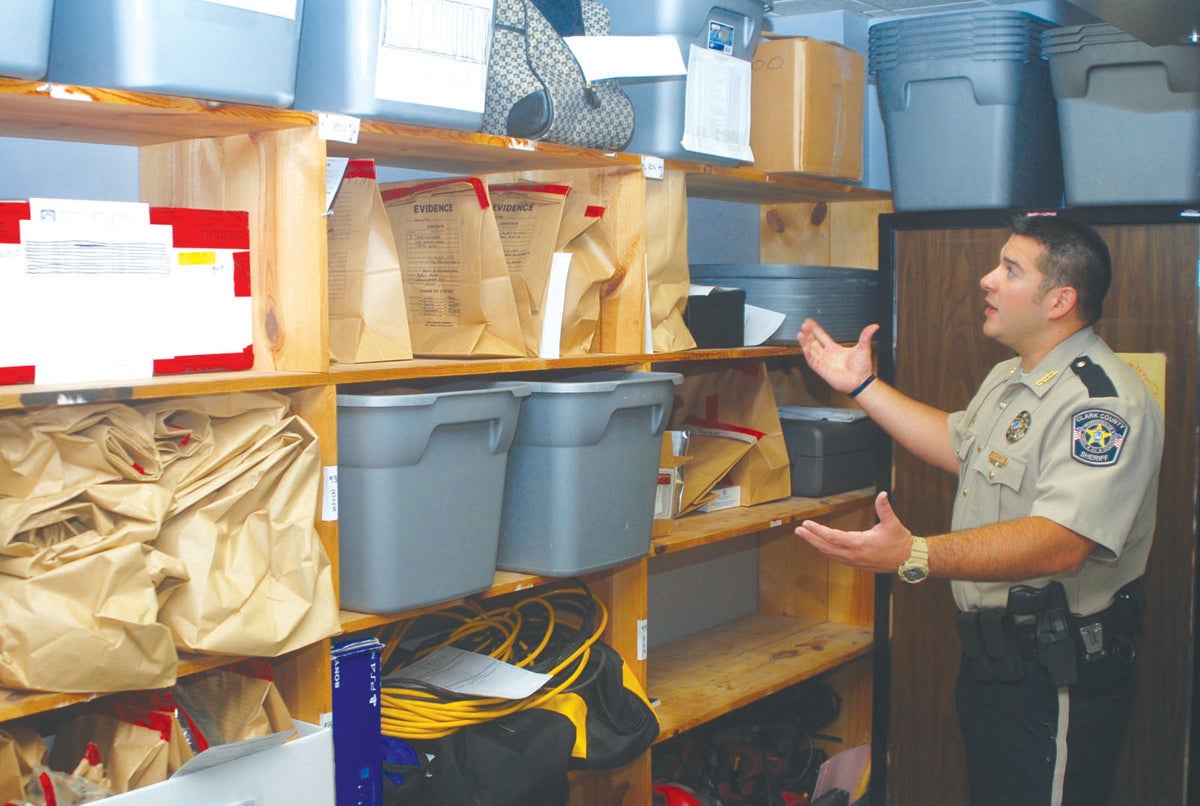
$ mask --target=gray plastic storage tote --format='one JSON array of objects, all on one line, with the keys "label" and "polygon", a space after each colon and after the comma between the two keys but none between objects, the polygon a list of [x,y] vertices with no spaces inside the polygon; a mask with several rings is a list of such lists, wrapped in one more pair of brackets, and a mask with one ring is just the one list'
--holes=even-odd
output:
[{"label": "gray plastic storage tote", "polygon": [[1200,46],[1191,43],[1152,47],[1108,24],[1094,24],[1052,29],[1043,33],[1043,52],[1048,61],[1061,132],[1066,203],[1071,206],[1131,204],[1200,204]]},{"label": "gray plastic storage tote", "polygon": [[505,490],[497,566],[504,569],[554,576],[567,576],[597,570],[645,555],[649,550],[662,437],[681,375],[675,373],[598,371],[554,381],[530,382],[531,394],[524,406],[511,450]]},{"label": "gray plastic storage tote", "polygon": [[45,76],[48,64],[50,36],[54,0],[0,0],[0,76],[4,76],[35,80]]},{"label": "gray plastic storage tote", "polygon": [[[730,57],[749,62],[753,57],[763,23],[764,4],[755,0],[669,0],[648,3],[643,0],[606,0],[612,19],[611,31],[615,35],[664,35],[674,37],[687,65],[691,44],[713,50],[718,43]],[[633,103],[635,111],[634,135],[626,150],[637,153],[723,165],[736,165],[740,160],[685,148],[681,142],[684,134],[686,105],[686,78],[681,76],[647,79],[630,79],[622,82],[622,87]],[[725,114],[729,110],[721,110],[713,114]]]},{"label": "gray plastic storage tote", "polygon": [[1024,12],[992,10],[932,15],[875,24],[869,31],[869,70],[876,80],[885,130],[894,208],[898,211],[950,209],[1000,209],[1016,207],[1058,207],[1062,199],[1063,183],[1057,114],[1047,65],[1040,56],[1041,35],[1051,23]]},{"label": "gray plastic storage tote", "polygon": [[48,77],[53,82],[168,94],[220,101],[288,108],[293,103],[303,6],[303,0],[271,0],[259,3],[263,11],[235,7],[228,3],[193,0],[56,0]]},{"label": "gray plastic storage tote", "polygon": [[484,96],[492,38],[493,0],[426,0],[416,3],[393,0],[306,0],[296,83],[296,108],[463,130],[478,130],[483,122]]},{"label": "gray plastic storage tote", "polygon": [[338,493],[340,601],[343,608],[372,613],[389,613],[455,598],[487,589],[493,582],[507,459],[522,403],[531,390],[527,384],[512,382],[481,383],[461,382],[338,395]]}]

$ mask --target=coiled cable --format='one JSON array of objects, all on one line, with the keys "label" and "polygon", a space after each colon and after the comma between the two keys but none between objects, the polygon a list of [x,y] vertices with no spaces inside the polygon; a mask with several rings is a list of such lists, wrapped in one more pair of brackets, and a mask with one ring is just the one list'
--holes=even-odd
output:
[{"label": "coiled cable", "polygon": [[[574,685],[588,662],[591,648],[607,626],[607,610],[581,581],[573,580],[560,586],[543,589],[511,603],[499,602],[489,608],[475,601],[395,625],[385,637],[381,658],[385,677],[391,681],[381,689],[381,728],[385,736],[414,740],[430,740],[443,737],[461,728],[540,706]],[[403,668],[436,650],[448,646],[473,652],[552,677],[536,692],[522,700],[464,696],[403,677]],[[415,649],[404,649],[407,635],[422,636]]]}]

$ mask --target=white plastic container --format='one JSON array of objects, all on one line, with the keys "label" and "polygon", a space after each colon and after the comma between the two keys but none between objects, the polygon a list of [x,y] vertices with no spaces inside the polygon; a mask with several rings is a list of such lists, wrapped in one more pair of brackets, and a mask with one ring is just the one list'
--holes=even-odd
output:
[{"label": "white plastic container", "polygon": [[168,94],[218,101],[285,107],[292,106],[304,0],[261,0],[252,5],[266,10],[249,10],[250,3],[220,0],[57,0],[52,29],[48,77],[52,82]]},{"label": "white plastic container", "polygon": [[338,394],[338,491],[340,603],[345,609],[384,614],[435,603],[482,591],[493,583],[507,460],[522,403],[531,391],[527,384],[514,382],[479,383],[461,382]]},{"label": "white plastic container", "polygon": [[531,394],[524,405],[511,450],[505,487],[497,568],[553,576],[567,576],[594,571],[645,555],[649,550],[662,436],[669,417],[675,387],[682,383],[682,374],[659,372],[596,371],[554,381],[530,382]]},{"label": "white plastic container", "polygon": [[365,118],[389,120],[461,130],[478,130],[482,124],[488,63],[491,49],[494,0],[426,0],[419,4],[397,0],[306,0],[294,105],[299,109],[347,114]]}]

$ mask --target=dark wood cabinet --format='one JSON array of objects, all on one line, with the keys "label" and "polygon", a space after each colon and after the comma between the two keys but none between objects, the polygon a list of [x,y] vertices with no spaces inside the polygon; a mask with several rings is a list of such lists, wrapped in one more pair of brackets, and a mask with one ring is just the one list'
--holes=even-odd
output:
[{"label": "dark wood cabinet", "polygon": [[[1146,574],[1148,601],[1145,628],[1139,642],[1138,686],[1130,731],[1117,772],[1113,804],[1165,804],[1185,802],[1192,709],[1197,487],[1197,275],[1200,252],[1200,222],[1195,211],[1160,208],[1066,210],[1096,226],[1113,252],[1114,280],[1097,330],[1117,352],[1165,354],[1166,436],[1159,492],[1157,528]],[[963,408],[992,364],[1012,355],[981,333],[983,298],[978,280],[995,265],[1008,233],[1002,212],[890,214],[880,218],[880,278],[887,290],[879,350],[880,372],[909,395],[950,411]],[[899,804],[966,804],[965,765],[954,707],[954,682],[960,650],[951,621],[956,608],[945,581],[919,586],[893,586],[889,668],[878,682],[891,699],[886,719],[890,803]],[[893,503],[902,520],[917,533],[939,533],[949,528],[955,477],[928,467],[898,447],[891,460]]]}]

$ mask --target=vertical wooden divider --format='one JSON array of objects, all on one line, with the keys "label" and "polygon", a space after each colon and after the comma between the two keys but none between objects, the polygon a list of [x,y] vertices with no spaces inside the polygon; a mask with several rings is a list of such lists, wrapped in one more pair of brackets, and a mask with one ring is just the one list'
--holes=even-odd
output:
[{"label": "vertical wooden divider", "polygon": [[[248,210],[251,235],[251,280],[256,371],[327,371],[329,367],[326,240],[323,222],[325,182],[325,142],[318,137],[315,127],[300,127],[247,135],[177,141],[140,149],[142,199],[152,205]],[[329,639],[273,660],[276,681],[294,717],[314,723],[331,710],[330,643]],[[322,467],[337,467],[336,387],[328,385],[292,393],[292,406],[319,434]],[[315,513],[315,525],[337,576],[337,524]],[[332,492],[322,488],[322,499]]]},{"label": "vertical wooden divider", "polygon": [[251,262],[256,370],[324,371],[329,367],[326,242],[321,217],[324,211],[325,142],[317,137],[315,128],[298,128],[221,138],[188,140],[141,148],[141,188],[143,200],[153,205],[245,210],[250,214]]},{"label": "vertical wooden divider", "polygon": [[[609,622],[602,639],[619,652],[642,685],[646,686],[646,661],[640,659],[642,628],[648,610],[647,595],[648,562],[644,559],[587,576],[585,581],[597,597],[604,602],[609,612]],[[574,774],[569,806],[651,806],[651,756],[648,750],[637,760],[622,768]]]}]

